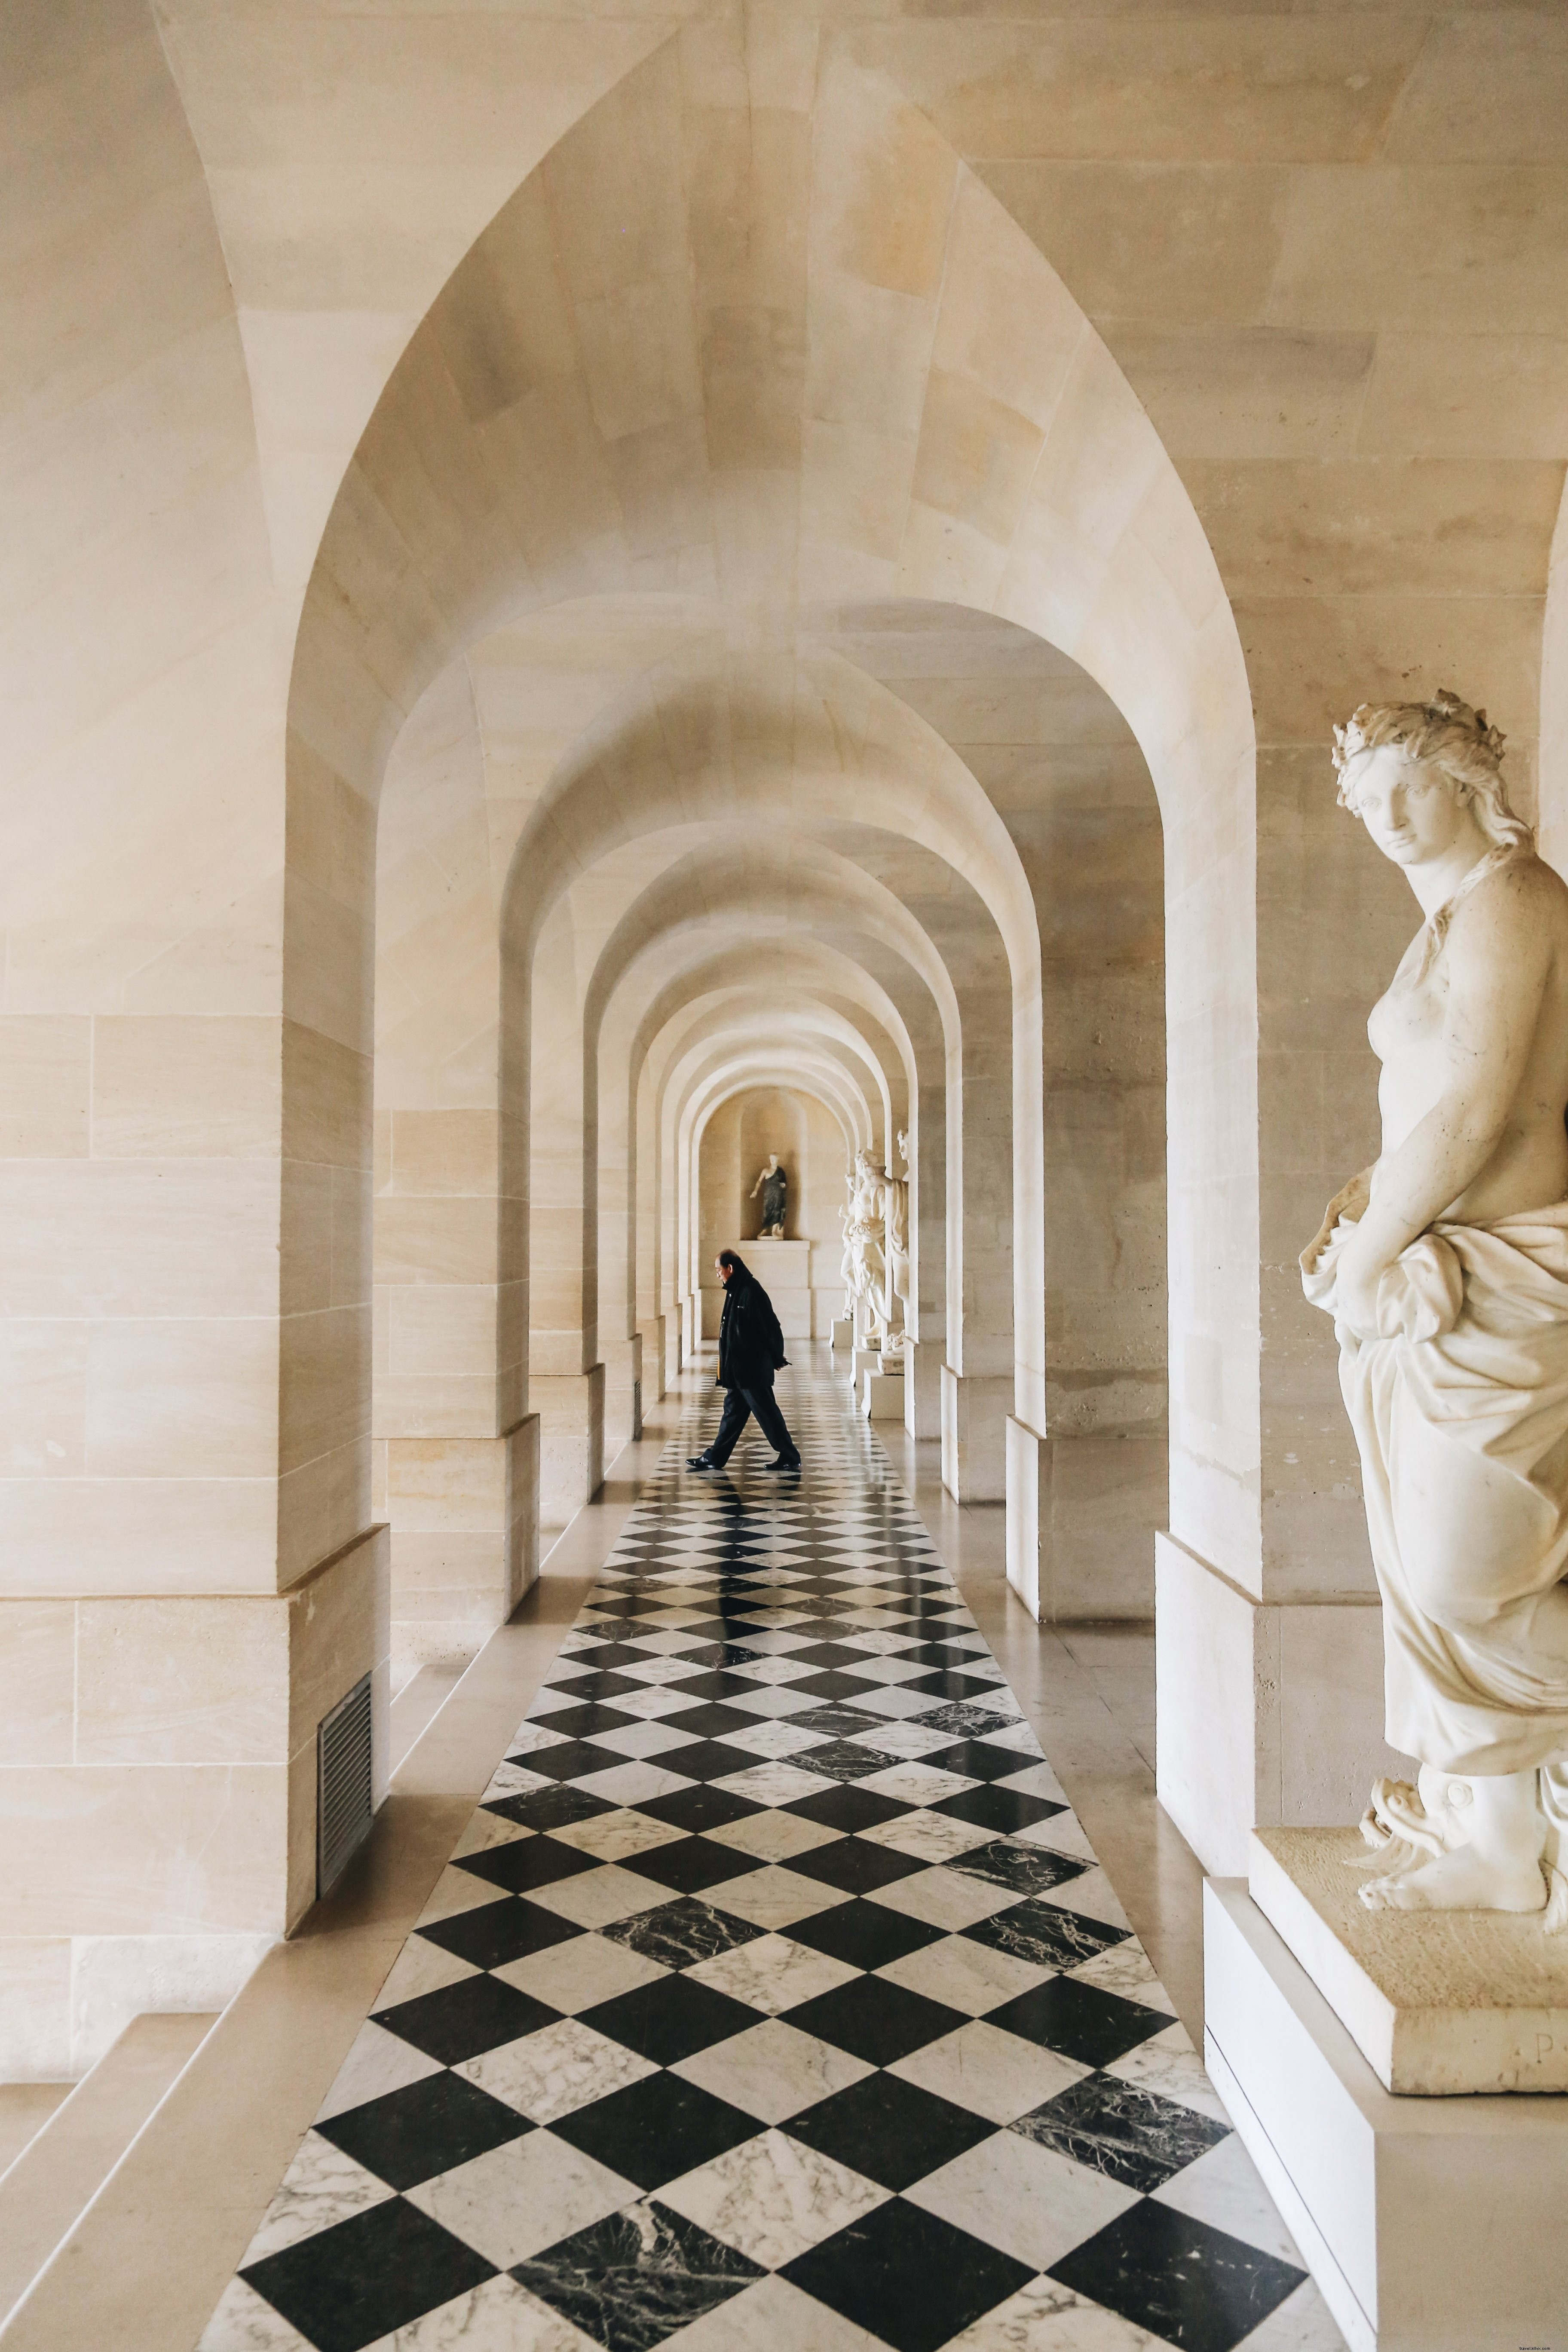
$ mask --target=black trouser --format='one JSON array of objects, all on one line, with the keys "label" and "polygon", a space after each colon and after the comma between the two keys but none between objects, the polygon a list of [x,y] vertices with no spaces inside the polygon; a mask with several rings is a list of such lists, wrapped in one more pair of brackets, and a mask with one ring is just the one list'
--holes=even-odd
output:
[{"label": "black trouser", "polygon": [[798,1456],[772,1386],[759,1386],[748,1388],[733,1387],[727,1390],[720,1427],[706,1454],[713,1467],[721,1467],[727,1463],[750,1417],[754,1414],[764,1437],[785,1461],[798,1461]]}]

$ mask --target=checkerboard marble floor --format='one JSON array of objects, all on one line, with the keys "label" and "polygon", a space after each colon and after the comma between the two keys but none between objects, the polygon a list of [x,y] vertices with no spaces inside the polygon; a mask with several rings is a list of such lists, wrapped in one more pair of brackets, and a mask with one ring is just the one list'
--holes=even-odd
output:
[{"label": "checkerboard marble floor", "polygon": [[202,2339],[200,2352],[1122,2352],[1173,2344],[1200,2352],[1321,2352],[1340,2342],[1030,1728],[882,1453],[823,1379],[795,1375],[784,1402],[806,1460],[799,1478],[770,1476],[754,1429],[724,1476],[688,1475],[683,1459],[711,1430],[718,1401],[694,1400],[442,1877]]}]

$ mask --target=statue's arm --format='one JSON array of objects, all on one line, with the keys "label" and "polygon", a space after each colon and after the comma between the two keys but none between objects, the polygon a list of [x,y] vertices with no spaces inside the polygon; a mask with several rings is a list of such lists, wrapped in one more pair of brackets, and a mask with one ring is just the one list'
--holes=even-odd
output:
[{"label": "statue's arm", "polygon": [[747,1197],[752,1200],[755,1198],[764,1180],[766,1171],[763,1171],[758,1177]]},{"label": "statue's arm", "polygon": [[1526,1076],[1555,947],[1555,928],[1531,888],[1530,876],[1503,873],[1479,887],[1456,913],[1445,950],[1448,987],[1443,1044],[1443,1088],[1437,1101],[1397,1148],[1379,1161],[1371,1200],[1342,1261],[1338,1290],[1353,1327],[1369,1331],[1375,1328],[1375,1287],[1382,1272],[1483,1173],[1507,1133]]}]

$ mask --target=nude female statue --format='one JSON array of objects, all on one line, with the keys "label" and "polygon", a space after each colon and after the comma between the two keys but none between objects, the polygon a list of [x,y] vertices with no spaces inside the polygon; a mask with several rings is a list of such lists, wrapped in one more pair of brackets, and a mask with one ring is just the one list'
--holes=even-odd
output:
[{"label": "nude female statue", "polygon": [[1382,1851],[1380,1874],[1361,1889],[1369,1908],[1542,1910],[1552,1929],[1568,1926],[1568,887],[1535,856],[1532,833],[1508,807],[1500,766],[1503,738],[1480,713],[1445,691],[1427,705],[1363,706],[1336,736],[1341,799],[1406,877],[1426,919],[1368,1024],[1382,1069],[1383,1155],[1339,1193],[1301,1263],[1308,1297],[1335,1318],[1342,1389],[1362,1453],[1371,1545],[1384,1603],[1387,1738],[1421,1761],[1420,1787],[1380,1782],[1363,1829]]}]

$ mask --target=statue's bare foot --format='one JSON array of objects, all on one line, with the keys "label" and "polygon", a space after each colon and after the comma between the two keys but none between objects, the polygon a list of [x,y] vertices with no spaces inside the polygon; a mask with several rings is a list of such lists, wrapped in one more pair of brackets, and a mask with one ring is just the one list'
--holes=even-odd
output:
[{"label": "statue's bare foot", "polygon": [[1468,1845],[1446,1853],[1403,1874],[1375,1878],[1359,1890],[1362,1902],[1370,1909],[1485,1909],[1513,1913],[1531,1913],[1544,1909],[1548,1894],[1540,1864],[1521,1860],[1510,1863],[1489,1857]]}]

